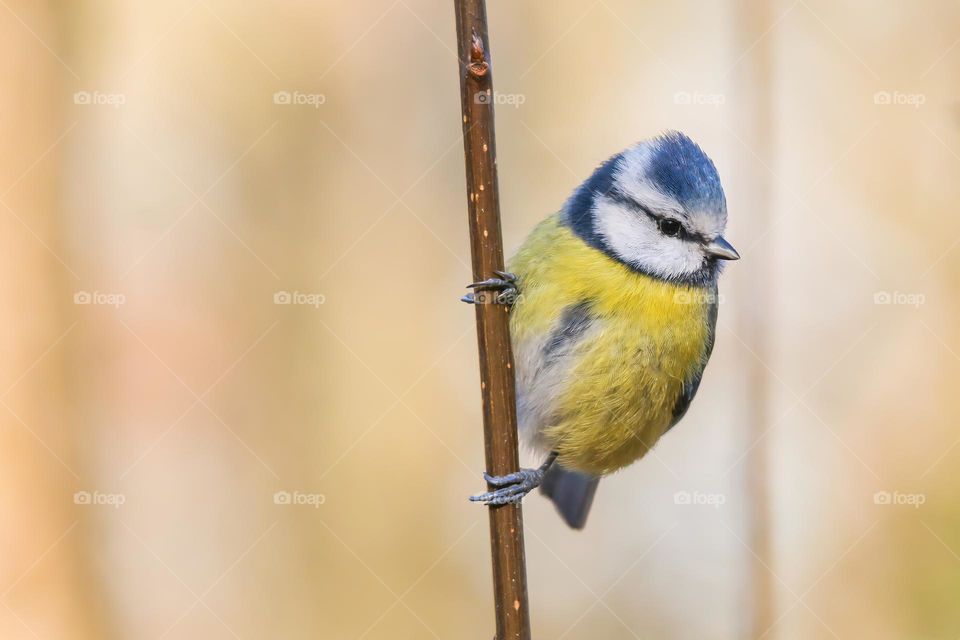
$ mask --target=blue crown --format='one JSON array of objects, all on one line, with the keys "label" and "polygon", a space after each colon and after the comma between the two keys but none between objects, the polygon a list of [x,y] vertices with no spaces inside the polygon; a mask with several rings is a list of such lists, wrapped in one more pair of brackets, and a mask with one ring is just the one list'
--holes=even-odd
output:
[{"label": "blue crown", "polygon": [[673,197],[689,211],[699,210],[726,215],[726,200],[718,173],[714,164],[698,145],[683,133],[670,131],[648,142],[653,151],[648,172],[648,178],[665,193]]}]

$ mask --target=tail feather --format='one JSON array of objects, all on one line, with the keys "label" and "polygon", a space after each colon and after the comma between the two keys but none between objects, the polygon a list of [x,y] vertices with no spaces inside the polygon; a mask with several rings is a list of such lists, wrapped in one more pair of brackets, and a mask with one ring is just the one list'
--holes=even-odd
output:
[{"label": "tail feather", "polygon": [[558,511],[569,526],[578,530],[583,528],[587,519],[600,478],[565,469],[558,464],[554,464],[547,472],[539,490],[553,501]]}]

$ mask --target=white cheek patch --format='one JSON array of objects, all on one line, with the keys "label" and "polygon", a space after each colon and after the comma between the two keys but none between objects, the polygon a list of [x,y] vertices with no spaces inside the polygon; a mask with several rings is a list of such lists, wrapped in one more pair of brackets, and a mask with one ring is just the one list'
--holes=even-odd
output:
[{"label": "white cheek patch", "polygon": [[643,213],[629,210],[605,198],[599,198],[594,205],[594,221],[596,230],[613,253],[624,262],[638,269],[669,278],[694,273],[702,267],[704,256],[698,244],[664,236],[651,218]]}]

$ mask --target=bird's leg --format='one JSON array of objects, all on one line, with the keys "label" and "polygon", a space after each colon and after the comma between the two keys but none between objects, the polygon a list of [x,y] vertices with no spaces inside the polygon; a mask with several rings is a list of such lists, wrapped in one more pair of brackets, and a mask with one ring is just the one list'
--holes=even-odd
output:
[{"label": "bird's leg", "polygon": [[[518,294],[518,289],[516,284],[517,278],[514,274],[503,271],[494,271],[496,277],[466,285],[474,290],[461,298],[462,301],[471,304],[477,303],[478,301],[476,293],[483,291],[498,291],[492,301],[499,304],[511,305],[517,300]],[[478,302],[490,302],[482,298]]]},{"label": "bird's leg", "polygon": [[500,488],[482,494],[469,497],[470,501],[482,502],[489,506],[494,506],[512,503],[519,503],[524,496],[541,484],[546,473],[557,458],[557,452],[551,452],[542,465],[535,469],[521,469],[520,471],[502,476],[492,476],[485,472],[483,476],[489,485]]}]

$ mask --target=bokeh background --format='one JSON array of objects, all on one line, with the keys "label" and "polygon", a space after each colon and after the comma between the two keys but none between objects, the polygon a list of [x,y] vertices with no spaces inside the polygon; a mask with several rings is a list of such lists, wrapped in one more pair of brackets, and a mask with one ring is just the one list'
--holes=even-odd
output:
[{"label": "bokeh background", "polygon": [[[456,302],[470,278],[453,5],[449,2],[247,1],[1,0],[0,5],[0,213],[2,334],[0,340],[0,637],[13,639],[216,638],[490,638],[493,628],[486,512],[465,497],[481,489],[482,443],[473,310]],[[643,462],[603,482],[587,530],[571,533],[538,496],[525,502],[532,621],[537,638],[956,638],[960,633],[960,435],[958,431],[960,237],[957,79],[960,72],[960,6],[955,2],[824,1],[676,2],[514,0],[490,3],[503,220],[508,253],[604,158],[635,141],[672,127],[689,133],[714,158],[727,188],[730,238],[744,257],[724,274],[717,347],[689,416]]]}]

